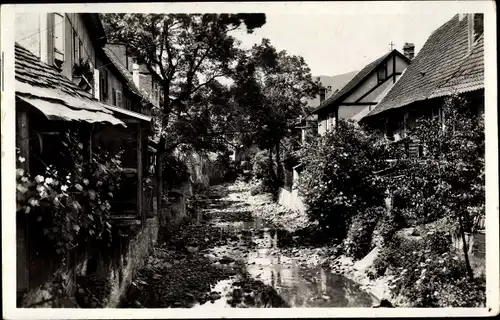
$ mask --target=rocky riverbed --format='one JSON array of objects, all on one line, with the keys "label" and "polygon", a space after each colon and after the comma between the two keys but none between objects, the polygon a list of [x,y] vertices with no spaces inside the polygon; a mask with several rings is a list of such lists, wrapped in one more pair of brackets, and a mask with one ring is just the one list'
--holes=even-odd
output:
[{"label": "rocky riverbed", "polygon": [[265,195],[250,196],[248,184],[236,183],[231,185],[218,186],[211,190],[220,197],[211,197],[200,210],[201,219],[194,223],[182,225],[166,242],[158,245],[144,267],[138,273],[123,302],[121,307],[150,308],[201,308],[294,307],[369,307],[379,304],[379,298],[360,287],[355,281],[341,274],[348,273],[353,264],[348,261],[336,259],[336,250],[330,247],[297,247],[289,242],[291,231],[305,227],[307,221],[297,215],[292,221],[277,204],[265,199]]}]

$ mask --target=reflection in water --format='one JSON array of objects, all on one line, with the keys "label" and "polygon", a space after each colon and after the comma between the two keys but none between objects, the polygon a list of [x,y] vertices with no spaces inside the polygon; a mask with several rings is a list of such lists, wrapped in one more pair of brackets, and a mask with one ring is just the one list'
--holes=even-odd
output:
[{"label": "reflection in water", "polygon": [[[302,267],[294,260],[281,254],[278,248],[278,231],[269,229],[260,219],[246,222],[230,222],[218,223],[219,227],[243,231],[249,237],[242,237],[239,242],[233,246],[226,246],[213,249],[219,255],[226,255],[245,260],[248,272],[254,279],[259,280],[275,289],[278,293],[290,307],[370,307],[378,302],[374,296],[364,291],[354,282],[341,275],[332,273],[329,269],[320,267],[312,268]],[[246,250],[241,250],[249,242],[255,242],[256,246]],[[229,290],[227,285],[226,287],[221,290]]]}]

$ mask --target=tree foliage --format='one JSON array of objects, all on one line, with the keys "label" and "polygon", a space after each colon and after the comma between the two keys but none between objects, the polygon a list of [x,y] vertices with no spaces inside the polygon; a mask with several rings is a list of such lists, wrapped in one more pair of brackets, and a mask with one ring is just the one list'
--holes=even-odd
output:
[{"label": "tree foliage", "polygon": [[[465,233],[475,231],[481,218],[485,216],[485,183],[484,164],[485,159],[484,118],[471,108],[470,102],[459,96],[447,98],[443,106],[444,121],[434,118],[425,118],[419,119],[409,133],[410,139],[418,139],[425,147],[424,159],[413,159],[405,160],[401,172],[403,178],[393,181],[393,187],[396,195],[404,201],[399,201],[399,208],[405,212],[412,212],[417,221],[423,223],[433,221],[445,217],[453,224],[448,227],[453,230],[465,240]],[[471,278],[472,274],[468,259],[468,248],[464,245],[464,251],[466,267]]]},{"label": "tree foliage", "polygon": [[312,78],[310,70],[303,57],[288,54],[285,50],[279,52],[273,47],[268,39],[263,39],[262,44],[254,45],[249,56],[244,58],[240,61],[238,78],[234,89],[238,105],[245,114],[249,123],[253,127],[249,134],[261,149],[271,149],[286,136],[290,135],[299,115],[304,115],[307,111],[304,104],[305,99],[314,97],[318,91],[318,84]]},{"label": "tree foliage", "polygon": [[318,138],[301,150],[301,160],[304,166],[299,183],[299,192],[303,197],[311,220],[319,222],[319,227],[329,233],[332,237],[343,240],[354,216],[364,213],[367,209],[383,206],[386,187],[383,179],[375,174],[382,164],[381,150],[376,146],[374,137],[356,127],[353,123],[340,119],[335,128],[324,136]]},{"label": "tree foliage", "polygon": [[162,141],[161,146],[168,144],[166,148],[172,150],[181,145],[202,149],[212,148],[214,141],[216,150],[220,145],[220,138],[224,136],[222,123],[226,120],[227,105],[229,98],[226,88],[218,80],[222,78],[231,78],[234,74],[234,65],[243,51],[239,48],[239,42],[230,32],[245,25],[249,33],[264,24],[266,19],[264,14],[137,14],[103,14],[102,19],[108,36],[112,42],[126,43],[128,53],[136,59],[138,63],[145,64],[151,72],[157,72],[162,77],[163,101],[156,113],[155,124]]},{"label": "tree foliage", "polygon": [[[305,115],[307,111],[305,107],[305,99],[314,97],[317,93],[319,88],[317,82],[313,81],[310,70],[302,56],[291,55],[284,50],[278,51],[272,45],[268,39],[263,39],[261,43],[253,46],[249,54],[241,58],[237,66],[238,73],[233,90],[236,104],[242,115],[241,120],[245,122],[245,129],[236,137],[244,145],[256,145],[262,150],[268,150],[268,176],[265,181],[271,181],[278,186],[281,182],[282,178],[281,160],[284,153],[282,146],[294,136],[300,134],[295,126],[300,115]],[[276,173],[273,168],[273,152],[276,156]]]}]

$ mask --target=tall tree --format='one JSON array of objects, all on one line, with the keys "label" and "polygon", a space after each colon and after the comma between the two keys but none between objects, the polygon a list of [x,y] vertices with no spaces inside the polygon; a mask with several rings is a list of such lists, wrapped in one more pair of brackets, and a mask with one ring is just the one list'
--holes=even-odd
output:
[{"label": "tall tree", "polygon": [[[236,81],[235,88],[236,100],[245,115],[251,129],[243,137],[249,139],[256,143],[260,148],[269,150],[269,159],[270,173],[276,182],[281,183],[282,176],[280,163],[281,145],[284,138],[288,137],[293,133],[295,124],[299,116],[307,114],[305,99],[317,96],[320,83],[313,81],[310,70],[302,56],[290,55],[284,50],[279,52],[273,47],[268,39],[264,39],[261,43],[253,47],[248,56],[240,60],[238,76],[243,77]],[[277,173],[272,169],[273,157],[272,159],[273,149],[276,155]]]},{"label": "tall tree", "polygon": [[[198,100],[201,95],[206,96],[222,88],[216,84],[216,79],[233,76],[235,62],[242,51],[238,48],[239,42],[229,33],[244,25],[249,33],[265,24],[266,18],[264,14],[103,14],[102,18],[107,34],[111,41],[125,43],[129,54],[137,59],[137,63],[144,63],[151,72],[159,71],[162,79],[163,100],[155,122],[160,137],[159,148],[158,167],[162,168],[163,157],[183,143],[194,143],[197,147],[207,146],[208,132],[195,132],[190,129],[203,130],[207,128],[199,123],[207,117],[207,110],[203,110],[202,103]],[[162,182],[162,171],[159,169],[159,178]],[[204,141],[193,139],[204,136]],[[159,183],[159,194],[161,195],[161,183]]]}]

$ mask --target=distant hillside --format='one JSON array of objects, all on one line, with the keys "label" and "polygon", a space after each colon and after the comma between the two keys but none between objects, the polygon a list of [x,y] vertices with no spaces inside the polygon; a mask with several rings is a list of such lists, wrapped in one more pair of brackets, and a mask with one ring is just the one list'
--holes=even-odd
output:
[{"label": "distant hillside", "polygon": [[[340,90],[344,86],[359,72],[357,71],[353,71],[348,73],[332,76],[325,76],[323,75],[319,76],[321,82],[323,86],[327,87],[331,85],[331,91],[327,92],[326,99],[333,94],[336,90]],[[308,102],[309,107],[314,108],[318,107],[320,102],[319,99],[319,95],[314,99],[310,99]],[[314,81],[318,76],[313,76]]]}]

